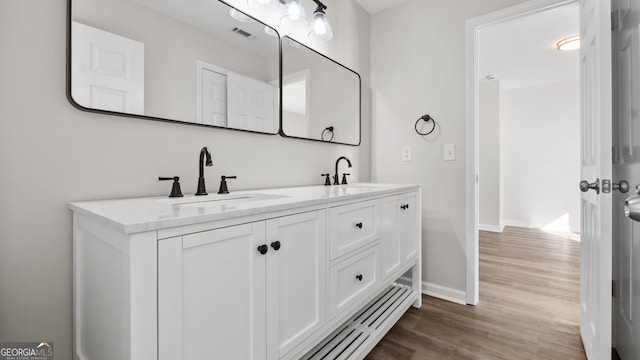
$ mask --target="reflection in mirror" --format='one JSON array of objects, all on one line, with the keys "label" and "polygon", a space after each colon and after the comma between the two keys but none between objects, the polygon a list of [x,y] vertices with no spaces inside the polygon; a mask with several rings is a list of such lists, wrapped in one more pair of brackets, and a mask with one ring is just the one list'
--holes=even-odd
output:
[{"label": "reflection in mirror", "polygon": [[114,113],[146,118],[214,126],[274,134],[279,132],[280,46],[278,32],[218,0],[69,0],[70,13],[70,96],[74,104],[85,110]]},{"label": "reflection in mirror", "polygon": [[285,36],[282,40],[282,121],[281,131],[285,136],[352,145],[360,145],[360,130],[361,90],[360,77],[357,73],[301,44]]}]

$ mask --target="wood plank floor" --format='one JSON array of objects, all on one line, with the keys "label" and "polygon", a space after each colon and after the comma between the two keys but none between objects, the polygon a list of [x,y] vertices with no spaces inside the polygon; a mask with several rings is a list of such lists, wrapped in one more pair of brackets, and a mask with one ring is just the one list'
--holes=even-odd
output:
[{"label": "wood plank floor", "polygon": [[548,234],[539,230],[507,227],[503,233],[480,232],[480,304],[476,306],[463,306],[423,295],[423,305],[421,309],[411,308],[367,357],[368,360],[482,359],[560,359],[565,360],[586,359],[579,333],[579,270],[580,244],[575,234],[572,239],[564,236]]}]

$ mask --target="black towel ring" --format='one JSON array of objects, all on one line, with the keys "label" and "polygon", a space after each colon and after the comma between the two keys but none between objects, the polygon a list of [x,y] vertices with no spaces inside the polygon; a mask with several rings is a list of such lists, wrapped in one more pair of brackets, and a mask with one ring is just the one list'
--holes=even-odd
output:
[{"label": "black towel ring", "polygon": [[[333,126],[329,126],[322,131],[321,138],[322,141],[326,141],[330,142],[333,141],[334,135],[334,128]],[[331,136],[330,136],[329,140],[325,140],[325,133],[328,132],[329,132]]]},{"label": "black towel ring", "polygon": [[[415,126],[415,130],[419,135],[424,136],[431,134],[435,129],[436,125],[435,121],[430,115],[426,114],[421,117],[416,121]],[[423,133],[418,130],[418,124],[419,124],[421,120],[422,120],[426,122],[432,121],[432,128],[427,132]]]}]

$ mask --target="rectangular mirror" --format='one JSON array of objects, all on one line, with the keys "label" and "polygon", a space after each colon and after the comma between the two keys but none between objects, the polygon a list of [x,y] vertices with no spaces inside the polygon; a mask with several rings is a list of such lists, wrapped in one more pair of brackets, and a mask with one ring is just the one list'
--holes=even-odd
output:
[{"label": "rectangular mirror", "polygon": [[149,119],[227,128],[272,134],[279,133],[280,115],[280,41],[276,30],[238,11],[220,0],[69,0],[68,98],[73,105],[83,110]]},{"label": "rectangular mirror", "polygon": [[351,145],[359,145],[361,136],[361,81],[358,73],[311,49],[285,36],[282,40],[282,115],[281,132],[284,136]]}]

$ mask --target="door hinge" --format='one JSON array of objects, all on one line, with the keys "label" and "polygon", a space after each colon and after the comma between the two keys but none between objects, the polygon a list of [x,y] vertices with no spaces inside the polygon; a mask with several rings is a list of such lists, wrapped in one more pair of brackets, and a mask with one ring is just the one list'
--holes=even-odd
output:
[{"label": "door hinge", "polygon": [[616,292],[617,288],[616,290],[616,284],[615,280],[612,280],[612,297],[614,297],[615,299],[616,295],[617,291]]}]

